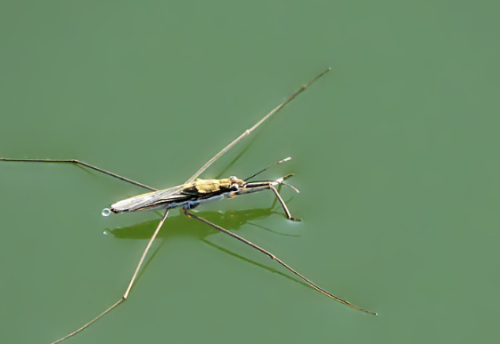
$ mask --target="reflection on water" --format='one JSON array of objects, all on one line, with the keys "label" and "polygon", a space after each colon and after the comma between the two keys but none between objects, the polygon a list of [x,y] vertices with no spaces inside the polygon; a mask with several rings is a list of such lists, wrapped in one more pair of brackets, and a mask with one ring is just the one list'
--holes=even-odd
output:
[{"label": "reflection on water", "polygon": [[[225,253],[259,267],[280,275],[297,283],[310,287],[308,284],[273,268],[263,264],[254,261],[213,243],[206,239],[210,234],[222,233],[211,227],[190,219],[184,215],[179,215],[167,218],[167,219],[157,238],[162,238],[160,245],[154,250],[138,277],[139,279],[162,246],[165,241],[172,237],[181,236],[190,236],[195,237],[207,244]],[[276,211],[273,207],[265,209],[253,209],[236,211],[230,210],[223,212],[216,211],[208,212],[197,212],[196,215],[231,230],[237,230],[246,224],[250,224],[257,228],[266,230],[279,235],[294,236],[300,236],[290,234],[280,233],[259,225],[250,222],[268,217],[273,214],[278,214],[283,217],[282,211]],[[105,233],[119,239],[145,239],[149,240],[152,236],[158,224],[159,219],[144,222],[125,227],[120,227],[113,229],[107,229]]]},{"label": "reflection on water", "polygon": [[[215,223],[226,229],[235,230],[240,229],[243,225],[248,224],[258,228],[266,230],[279,235],[290,236],[299,236],[297,235],[282,233],[276,231],[251,222],[257,220],[266,218],[273,214],[283,215],[281,211],[277,211],[271,208],[265,209],[254,209],[234,211],[230,210],[224,212],[218,211],[212,211],[196,212],[197,216],[204,218],[211,222]],[[202,239],[211,234],[221,233],[213,228],[202,224],[198,224],[181,214],[177,216],[169,216],[166,221],[164,226],[158,235],[158,238],[165,238],[179,235],[186,236],[196,236]],[[150,239],[154,232],[158,223],[159,219],[144,222],[125,227],[118,227],[114,229],[106,229],[104,234],[112,235],[116,238],[121,239]]]}]

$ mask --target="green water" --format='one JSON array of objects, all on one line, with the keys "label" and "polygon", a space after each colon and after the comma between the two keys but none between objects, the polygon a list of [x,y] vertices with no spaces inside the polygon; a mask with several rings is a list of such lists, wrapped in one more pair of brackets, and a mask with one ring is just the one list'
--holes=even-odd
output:
[{"label": "green water", "polygon": [[[2,1],[0,5],[0,156],[19,158],[76,158],[160,189],[182,183],[209,158],[326,66],[333,69],[254,135],[232,151],[202,176],[217,177],[242,150],[245,154],[225,171],[225,175],[247,176],[287,155],[294,159],[267,172],[265,178],[277,178],[294,171],[291,181],[302,193],[282,190],[293,215],[305,220],[300,223],[287,222],[279,208],[271,209],[273,193],[262,193],[200,207],[199,214],[266,248],[334,294],[380,314],[377,318],[351,309],[303,285],[279,265],[231,238],[173,211],[153,248],[154,254],[126,303],[66,343],[288,343],[499,343],[500,272],[499,163],[500,58],[498,1],[428,1],[201,1],[177,4],[161,1]],[[0,343],[49,343],[77,328],[120,298],[159,217],[152,212],[101,217],[101,209],[120,199],[144,192],[136,187],[86,169],[73,166],[0,162],[0,272]]]}]

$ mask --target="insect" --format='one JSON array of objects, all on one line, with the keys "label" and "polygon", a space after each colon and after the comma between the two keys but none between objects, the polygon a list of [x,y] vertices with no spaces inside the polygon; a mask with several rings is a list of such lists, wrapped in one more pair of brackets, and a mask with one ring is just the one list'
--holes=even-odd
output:
[{"label": "insect", "polygon": [[76,330],[50,344],[56,344],[77,334],[98,320],[128,299],[132,287],[144,262],[146,256],[172,208],[179,208],[187,217],[197,220],[254,248],[278,263],[304,281],[313,288],[335,300],[350,307],[363,312],[376,315],[377,313],[363,309],[326,291],[301,274],[270,252],[236,234],[221,227],[216,224],[189,211],[206,202],[223,198],[228,198],[266,190],[272,191],[282,207],[288,219],[294,221],[299,221],[292,216],[286,204],[280,195],[279,190],[282,186],[286,186],[298,192],[296,188],[284,182],[294,174],[289,174],[276,180],[266,180],[250,181],[255,177],[272,166],[290,160],[290,158],[283,159],[245,179],[240,179],[233,176],[221,179],[197,179],[201,174],[226,152],[257,128],[270,117],[281,109],[331,69],[329,67],[303,86],[265,116],[252,127],[245,131],[206,163],[193,175],[184,184],[161,190],[146,185],[75,159],[62,160],[48,159],[20,159],[0,158],[0,161],[21,162],[70,163],[86,167],[113,177],[148,190],[150,192],[119,201],[102,211],[102,215],[107,216],[114,214],[144,210],[160,210],[164,212],[162,217],[140,258],[123,296],[116,302],[94,318]]}]

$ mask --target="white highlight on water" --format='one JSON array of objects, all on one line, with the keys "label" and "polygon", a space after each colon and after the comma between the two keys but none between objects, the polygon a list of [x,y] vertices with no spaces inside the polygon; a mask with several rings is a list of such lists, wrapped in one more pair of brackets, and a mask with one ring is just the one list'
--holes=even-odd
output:
[{"label": "white highlight on water", "polygon": [[104,208],[102,211],[102,216],[108,217],[107,216],[111,215],[111,210],[108,208]]}]

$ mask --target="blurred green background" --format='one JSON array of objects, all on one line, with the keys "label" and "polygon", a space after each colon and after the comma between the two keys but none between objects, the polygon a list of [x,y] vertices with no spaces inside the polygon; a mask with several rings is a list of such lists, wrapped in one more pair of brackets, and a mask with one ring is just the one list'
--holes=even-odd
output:
[{"label": "blurred green background", "polygon": [[[191,2],[143,1],[1,1],[0,6],[0,156],[19,158],[76,158],[158,188],[181,184],[214,154],[325,67],[333,70],[202,176],[235,175],[243,178],[288,155],[294,159],[267,172],[265,178],[277,178],[294,171],[290,183],[302,191],[297,195],[285,188],[282,193],[294,215],[305,220],[301,223],[287,222],[279,208],[271,209],[273,193],[262,193],[199,207],[200,214],[261,245],[334,294],[380,314],[378,318],[350,309],[303,285],[274,262],[238,242],[173,211],[155,245],[154,254],[127,302],[67,343],[417,343],[499,343],[499,197],[499,96],[500,86],[499,3],[495,1],[195,1]],[[0,163],[0,267],[0,343],[49,343],[73,330],[116,301],[123,293],[137,261],[159,217],[153,212],[101,217],[102,207],[144,191],[109,177],[73,165]],[[246,153],[230,167],[237,154]]]}]

